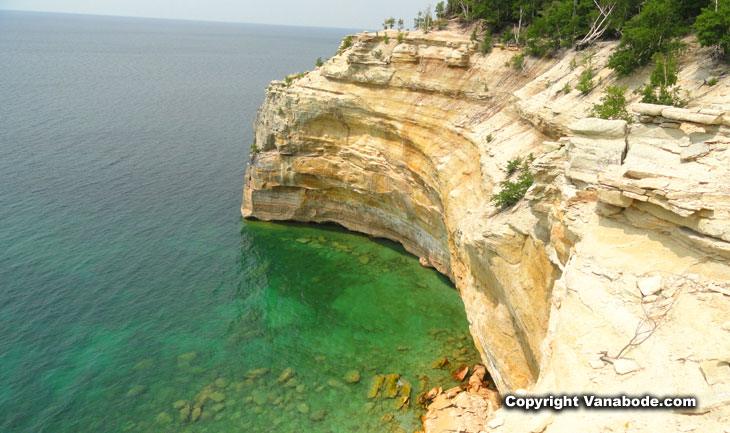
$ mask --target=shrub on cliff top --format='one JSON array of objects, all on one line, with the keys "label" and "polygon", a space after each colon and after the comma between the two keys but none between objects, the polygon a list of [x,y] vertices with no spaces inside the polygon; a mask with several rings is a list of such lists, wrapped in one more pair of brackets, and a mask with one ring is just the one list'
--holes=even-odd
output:
[{"label": "shrub on cliff top", "polygon": [[353,36],[351,35],[347,35],[343,40],[338,50],[337,54],[341,54],[343,52],[348,48],[352,46],[353,42]]}]

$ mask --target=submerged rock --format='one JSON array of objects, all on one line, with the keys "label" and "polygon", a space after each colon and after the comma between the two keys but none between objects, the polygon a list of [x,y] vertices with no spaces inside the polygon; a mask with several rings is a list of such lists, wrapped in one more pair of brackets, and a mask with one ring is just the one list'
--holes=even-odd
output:
[{"label": "submerged rock", "polygon": [[286,368],[276,380],[277,383],[283,383],[287,381],[296,375],[296,372],[290,367]]},{"label": "submerged rock", "polygon": [[168,424],[172,423],[173,419],[167,412],[162,412],[157,415],[155,419],[158,424]]},{"label": "submerged rock", "polygon": [[319,410],[314,412],[310,415],[310,419],[315,422],[319,422],[324,420],[327,416],[327,412],[324,410]]},{"label": "submerged rock", "polygon": [[389,398],[394,398],[398,395],[399,387],[399,374],[390,374],[385,376],[384,389],[384,397]]},{"label": "submerged rock", "polygon": [[177,357],[177,363],[179,368],[186,368],[190,367],[190,363],[197,357],[197,352],[193,351],[182,354]]},{"label": "submerged rock", "polygon": [[268,399],[268,396],[264,391],[260,390],[255,390],[252,394],[252,398],[253,402],[257,405],[265,405]]},{"label": "submerged rock", "polygon": [[251,370],[244,374],[244,378],[251,379],[255,380],[264,376],[270,372],[269,368],[260,368],[252,370]]},{"label": "submerged rock", "polygon": [[332,378],[329,378],[327,381],[327,385],[328,385],[333,388],[340,388],[344,385],[336,379]]},{"label": "submerged rock", "polygon": [[189,405],[185,405],[179,409],[179,417],[178,417],[181,422],[187,422],[190,416],[191,412],[191,408]]},{"label": "submerged rock", "polygon": [[398,395],[407,399],[410,399],[411,392],[412,388],[412,386],[410,382],[406,380],[402,380]]},{"label": "submerged rock", "polygon": [[225,400],[226,397],[225,394],[224,394],[220,392],[214,392],[210,394],[210,399],[215,402],[218,403],[219,403]]},{"label": "submerged rock", "polygon": [[192,410],[190,414],[190,422],[194,422],[198,421],[202,413],[202,408],[199,406],[195,406]]},{"label": "submerged rock", "polygon": [[127,392],[126,396],[129,397],[136,397],[142,394],[144,394],[147,390],[146,386],[140,385],[135,385]]},{"label": "submerged rock", "polygon": [[360,372],[356,370],[352,370],[346,374],[344,378],[345,382],[350,383],[357,383],[360,381],[361,375],[360,377]]},{"label": "submerged rock", "polygon": [[230,384],[230,380],[222,378],[218,378],[215,382],[215,386],[222,389],[228,387]]},{"label": "submerged rock", "polygon": [[372,382],[370,388],[368,395],[369,398],[375,398],[378,394],[385,381],[385,376],[381,375],[374,377]]},{"label": "submerged rock", "polygon": [[294,388],[298,386],[299,385],[299,381],[295,378],[290,378],[284,385],[284,387],[290,388]]},{"label": "submerged rock", "polygon": [[448,366],[449,362],[447,358],[444,358],[440,360],[435,362],[432,366],[432,369],[443,369],[447,364]]},{"label": "submerged rock", "polygon": [[303,414],[305,414],[309,412],[310,410],[309,405],[306,403],[299,403],[296,407],[299,412]]},{"label": "submerged rock", "polygon": [[419,385],[418,392],[421,393],[425,392],[428,384],[429,378],[427,375],[421,375],[418,377],[419,381]]},{"label": "submerged rock", "polygon": [[138,362],[133,368],[134,371],[142,371],[147,370],[152,367],[154,363],[153,359],[149,358],[147,358]]},{"label": "submerged rock", "polygon": [[173,408],[177,410],[189,405],[189,402],[186,400],[178,400],[173,403]]}]

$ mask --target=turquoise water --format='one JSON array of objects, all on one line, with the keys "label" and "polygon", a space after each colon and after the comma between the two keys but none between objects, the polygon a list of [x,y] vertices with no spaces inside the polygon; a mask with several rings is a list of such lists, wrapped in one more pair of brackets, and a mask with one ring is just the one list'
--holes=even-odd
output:
[{"label": "turquoise water", "polygon": [[[331,227],[241,221],[238,211],[252,120],[269,80],[310,68],[316,58],[333,52],[347,31],[0,12],[0,240],[0,432],[227,432],[333,432],[412,431],[420,426],[419,391],[432,386],[457,384],[449,376],[459,365],[477,361],[460,298],[448,281],[392,243],[350,233]],[[387,398],[383,389],[371,400],[372,381],[385,374],[397,374],[402,385],[396,398]],[[411,383],[410,407],[395,409]],[[431,368],[444,357],[451,361],[444,369]]]}]

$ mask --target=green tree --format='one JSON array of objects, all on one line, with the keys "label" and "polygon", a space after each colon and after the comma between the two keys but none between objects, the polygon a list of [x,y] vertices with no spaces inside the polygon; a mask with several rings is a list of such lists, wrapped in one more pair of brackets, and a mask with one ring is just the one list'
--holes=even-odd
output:
[{"label": "green tree", "polygon": [[694,25],[698,40],[702,46],[716,46],[726,57],[730,52],[730,0],[714,0],[709,7],[705,8],[697,18]]},{"label": "green tree", "polygon": [[680,96],[681,88],[676,85],[678,79],[679,67],[676,61],[676,54],[672,52],[667,54],[661,53],[656,53],[651,57],[655,65],[650,76],[649,82],[634,92],[643,95],[642,102],[655,104],[679,106],[680,107],[686,105],[687,101]]},{"label": "green tree", "polygon": [[435,11],[437,18],[443,18],[445,14],[445,5],[443,1],[441,1],[436,4]]},{"label": "green tree", "polygon": [[481,43],[481,50],[482,54],[488,54],[492,49],[492,38],[491,33],[487,32],[484,37]]},{"label": "green tree", "polygon": [[665,53],[677,49],[681,43],[671,40],[688,30],[684,27],[681,13],[683,4],[675,0],[647,0],[640,14],[636,15],[624,26],[623,33],[619,46],[609,59],[608,65],[616,71],[620,77],[629,76],[636,68],[648,64],[654,53],[661,52]]}]

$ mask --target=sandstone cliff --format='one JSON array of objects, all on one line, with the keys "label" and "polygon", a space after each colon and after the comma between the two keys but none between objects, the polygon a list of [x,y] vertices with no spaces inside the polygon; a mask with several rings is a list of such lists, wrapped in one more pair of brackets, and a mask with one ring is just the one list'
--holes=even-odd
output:
[{"label": "sandstone cliff", "polygon": [[[541,412],[534,414],[487,407],[474,396],[431,407],[425,423],[426,431],[722,431],[730,422],[730,197],[730,80],[724,78],[714,86],[706,86],[703,79],[721,73],[700,49],[684,59],[680,83],[694,98],[686,109],[638,104],[631,106],[636,122],[584,119],[615,77],[604,65],[613,44],[598,45],[591,54],[570,52],[555,60],[528,59],[520,72],[505,65],[518,50],[499,46],[486,56],[461,31],[413,32],[400,44],[392,31],[387,45],[381,35],[360,34],[352,47],[292,83],[273,81],[256,120],[255,147],[246,175],[242,215],[259,219],[335,222],[353,230],[392,239],[453,280],[462,297],[474,340],[501,393],[696,394],[702,407],[696,411]],[[489,201],[507,175],[507,161],[531,153],[537,158],[531,165],[536,181],[520,204],[502,212]],[[596,87],[587,95],[565,89],[576,84],[588,58],[597,72]],[[644,72],[620,83],[634,88],[647,79]]]}]

